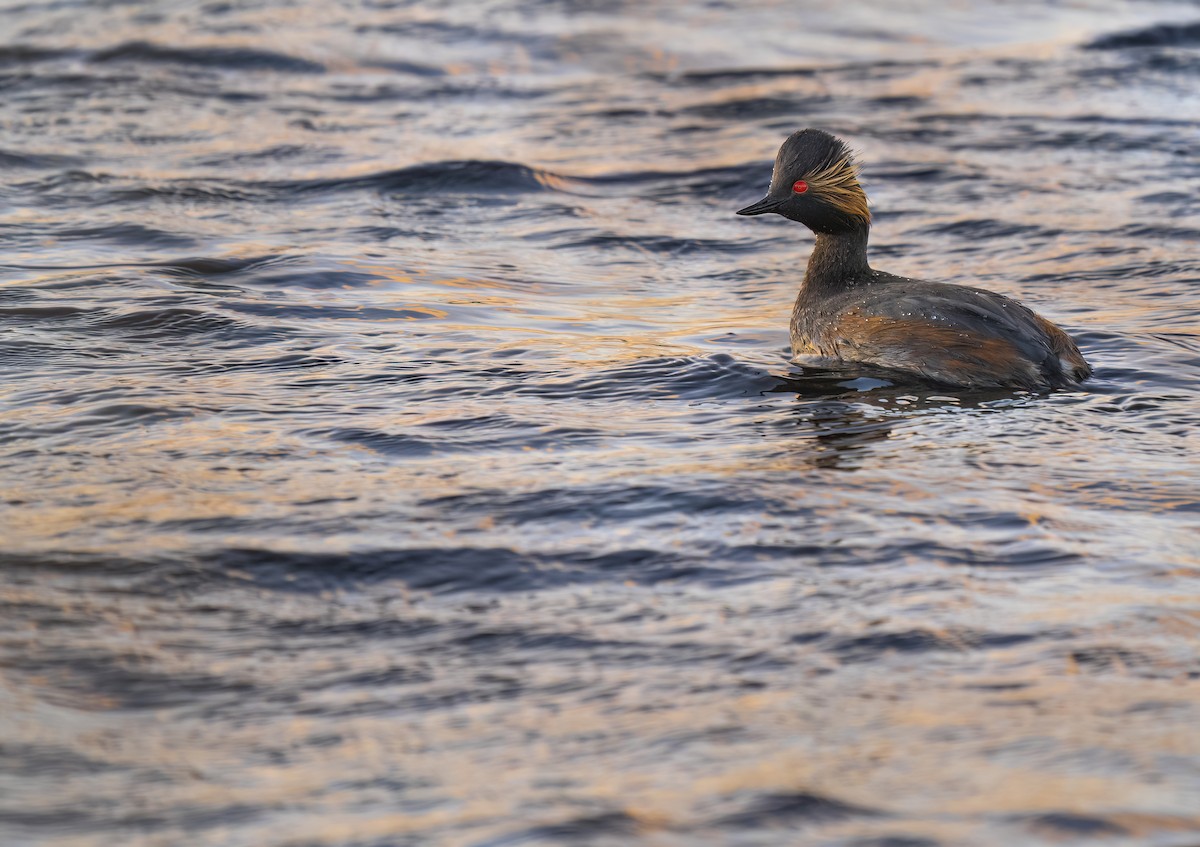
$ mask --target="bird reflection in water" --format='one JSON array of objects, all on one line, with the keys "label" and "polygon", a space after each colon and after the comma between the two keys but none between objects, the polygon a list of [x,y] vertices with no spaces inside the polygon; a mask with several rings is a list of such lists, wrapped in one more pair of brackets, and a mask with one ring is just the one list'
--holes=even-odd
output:
[{"label": "bird reflection in water", "polygon": [[818,447],[809,451],[808,461],[815,467],[848,470],[859,470],[861,458],[868,448],[888,440],[897,426],[915,415],[970,410],[994,412],[1024,403],[1026,399],[1005,389],[976,390],[948,395],[931,385],[914,380],[898,379],[895,373],[876,372],[858,362],[852,366],[824,363],[820,366],[801,365],[801,370],[778,376],[779,381],[766,393],[795,394],[796,402],[790,409],[790,421]]}]

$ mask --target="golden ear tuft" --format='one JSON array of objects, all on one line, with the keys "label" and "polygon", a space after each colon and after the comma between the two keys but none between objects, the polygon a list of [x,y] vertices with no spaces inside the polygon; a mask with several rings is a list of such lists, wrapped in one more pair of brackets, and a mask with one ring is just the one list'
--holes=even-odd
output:
[{"label": "golden ear tuft", "polygon": [[858,181],[859,167],[851,156],[847,154],[808,176],[807,180],[811,189],[832,206],[846,215],[860,219],[864,223],[869,224],[871,219],[866,196]]}]

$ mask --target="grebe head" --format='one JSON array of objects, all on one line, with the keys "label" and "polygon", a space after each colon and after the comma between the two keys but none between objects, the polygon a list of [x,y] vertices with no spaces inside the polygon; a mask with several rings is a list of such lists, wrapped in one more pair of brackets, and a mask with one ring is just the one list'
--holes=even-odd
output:
[{"label": "grebe head", "polygon": [[773,212],[804,224],[817,233],[846,232],[869,227],[870,219],[866,196],[858,182],[858,167],[848,146],[835,136],[817,129],[806,129],[794,133],[783,143],[777,155],[768,193],[762,200],[738,211],[738,215],[756,215]]}]

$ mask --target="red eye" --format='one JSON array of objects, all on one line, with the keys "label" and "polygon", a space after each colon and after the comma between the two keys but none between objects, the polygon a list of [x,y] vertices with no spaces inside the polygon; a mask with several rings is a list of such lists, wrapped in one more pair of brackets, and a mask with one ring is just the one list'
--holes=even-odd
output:
[{"label": "red eye", "polygon": [[793,184],[792,189],[794,193],[805,193],[808,189],[808,184],[803,180],[798,180]]}]

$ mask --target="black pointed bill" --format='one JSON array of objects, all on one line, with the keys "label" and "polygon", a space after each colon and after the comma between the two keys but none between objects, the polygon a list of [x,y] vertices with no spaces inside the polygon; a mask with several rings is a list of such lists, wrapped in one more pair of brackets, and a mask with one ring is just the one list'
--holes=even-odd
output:
[{"label": "black pointed bill", "polygon": [[759,201],[736,212],[737,215],[748,216],[758,215],[775,211],[785,202],[787,198],[780,199],[769,195]]}]

